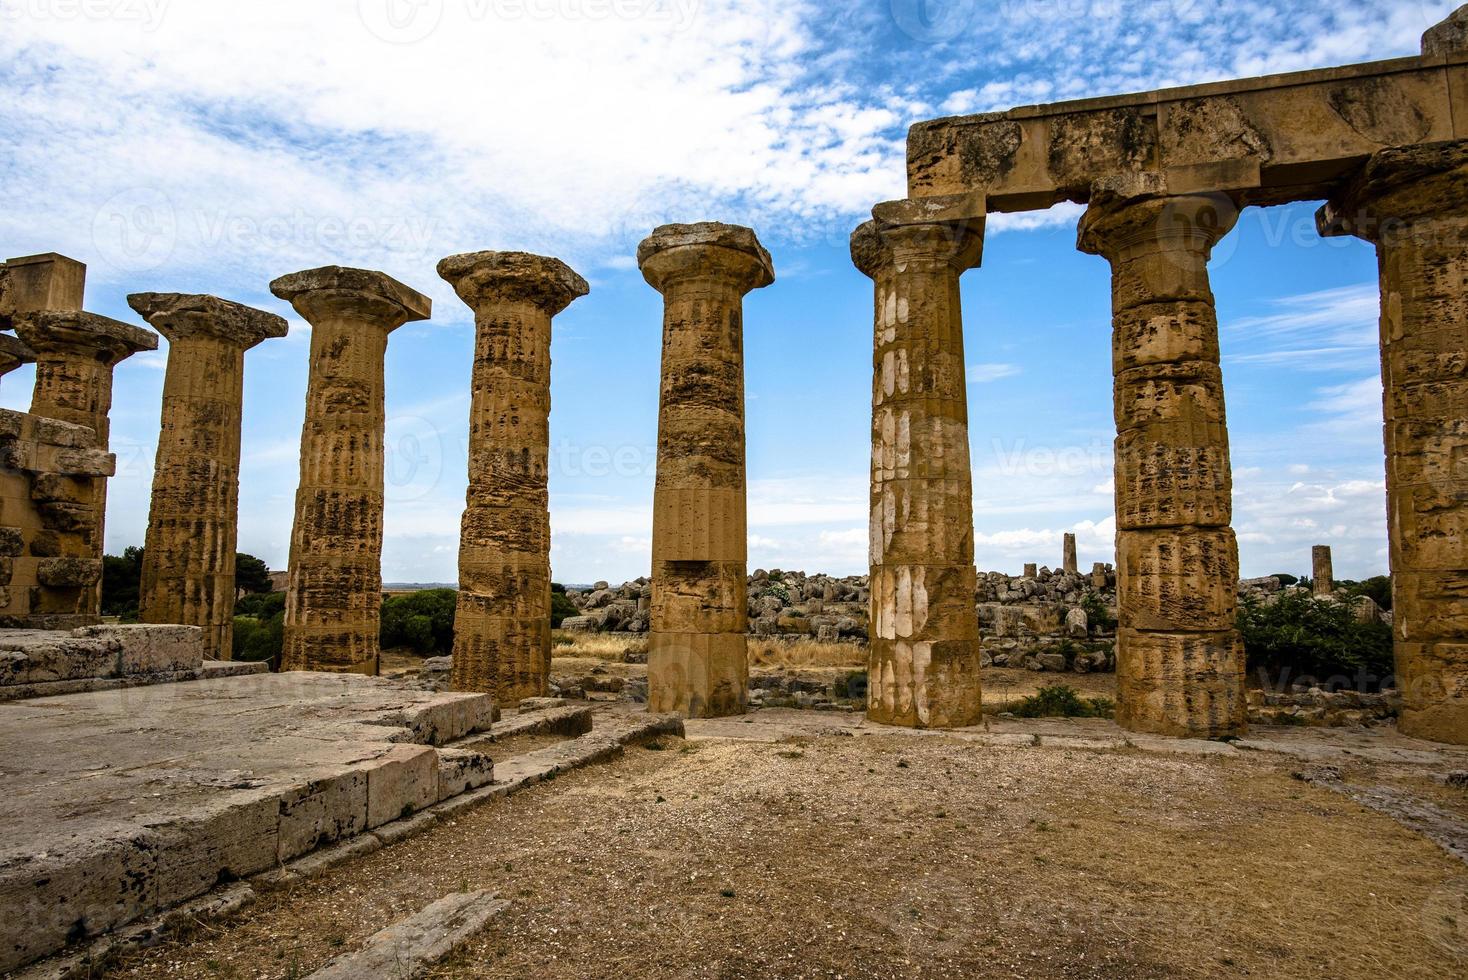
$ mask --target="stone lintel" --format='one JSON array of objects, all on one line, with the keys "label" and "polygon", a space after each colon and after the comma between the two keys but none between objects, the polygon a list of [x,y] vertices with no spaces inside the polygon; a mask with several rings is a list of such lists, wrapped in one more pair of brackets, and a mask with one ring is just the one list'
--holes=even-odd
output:
[{"label": "stone lintel", "polygon": [[498,302],[530,302],[552,317],[562,311],[576,299],[588,295],[590,288],[585,280],[559,259],[522,252],[481,251],[448,256],[437,265],[437,273],[450,284],[463,301],[477,312],[484,304]]},{"label": "stone lintel", "polygon": [[158,350],[158,336],[149,330],[103,316],[77,310],[47,311],[24,314],[17,318],[17,334],[40,357],[51,356],[96,359],[99,353],[105,354],[107,361],[114,365],[136,353]]},{"label": "stone lintel", "polygon": [[1249,204],[1275,204],[1331,197],[1335,188],[1380,148],[1468,138],[1468,116],[1452,93],[1461,89],[1468,52],[1460,48],[1461,12],[1427,35],[1425,56],[1015,109],[1005,112],[937,119],[913,125],[908,138],[908,193],[913,198],[983,192],[990,212],[1038,211],[1063,201],[1087,202],[1092,187],[1109,176],[1151,170],[1165,175],[1173,193],[1240,192]]},{"label": "stone lintel", "polygon": [[0,334],[0,376],[7,374],[24,364],[35,363],[36,355],[24,342],[14,335],[6,334]]},{"label": "stone lintel", "polygon": [[647,282],[661,292],[673,280],[692,275],[721,273],[734,279],[746,291],[771,285],[775,280],[773,261],[751,228],[714,222],[658,226],[638,247],[637,260]]},{"label": "stone lintel", "polygon": [[433,306],[429,298],[382,272],[335,266],[328,266],[286,275],[270,283],[271,292],[279,298],[291,303],[298,313],[309,321],[315,316],[346,315],[381,320],[389,331],[406,323],[430,319]]},{"label": "stone lintel", "polygon": [[10,326],[17,314],[54,310],[80,310],[83,305],[86,267],[83,263],[55,253],[12,258],[0,265],[0,325]]},{"label": "stone lintel", "polygon": [[285,337],[288,331],[287,321],[280,316],[210,295],[149,292],[128,295],[129,306],[172,342],[200,336],[214,337],[248,349],[268,339]]}]

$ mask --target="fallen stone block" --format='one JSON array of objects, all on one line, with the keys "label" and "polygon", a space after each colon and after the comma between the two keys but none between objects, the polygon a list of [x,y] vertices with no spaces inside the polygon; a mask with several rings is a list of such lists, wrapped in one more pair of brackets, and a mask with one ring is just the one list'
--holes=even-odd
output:
[{"label": "fallen stone block", "polygon": [[361,949],[338,957],[325,967],[310,975],[311,980],[360,980],[365,977],[386,980],[408,980],[426,975],[432,966],[449,955],[509,906],[487,891],[474,891],[447,896],[431,904],[415,915],[383,930],[368,939]]}]

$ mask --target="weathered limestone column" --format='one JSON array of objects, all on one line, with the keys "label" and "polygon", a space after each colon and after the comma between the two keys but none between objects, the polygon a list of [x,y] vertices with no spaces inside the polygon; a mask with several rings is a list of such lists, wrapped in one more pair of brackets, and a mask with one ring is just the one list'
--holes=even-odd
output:
[{"label": "weathered limestone column", "polygon": [[1398,725],[1405,735],[1468,745],[1468,372],[1468,142],[1383,151],[1372,157],[1361,173],[1320,215],[1325,234],[1354,234],[1374,243],[1378,251],[1383,309],[1381,323],[1388,514],[1397,679],[1406,703]]},{"label": "weathered limestone column", "polygon": [[1317,596],[1326,596],[1332,594],[1334,590],[1332,551],[1329,546],[1313,546],[1312,551],[1312,572],[1313,594]]},{"label": "weathered limestone column", "polygon": [[963,727],[981,721],[980,642],[975,604],[974,530],[965,362],[959,287],[960,273],[980,265],[985,219],[966,216],[961,206],[952,214],[924,210],[915,202],[899,202],[874,209],[875,220],[858,228],[850,245],[854,264],[875,282],[875,320],[870,550],[871,618],[869,718],[881,723],[914,727]]},{"label": "weathered limestone column", "polygon": [[164,384],[161,425],[141,581],[140,620],[145,623],[190,625],[203,628],[206,660],[229,660],[232,654],[244,363],[244,352],[269,338],[285,337],[288,324],[280,317],[208,295],[143,293],[128,296],[129,305],[170,341],[168,364]]},{"label": "weathered limestone column", "polygon": [[1238,563],[1236,539],[1232,529],[1231,472],[1216,315],[1206,267],[1213,247],[1233,226],[1238,210],[1223,198],[1142,196],[1125,199],[1098,191],[1081,223],[1080,249],[1109,259],[1113,273],[1115,408],[1118,430],[1116,449],[1116,502],[1118,533],[1118,722],[1126,729],[1177,736],[1220,737],[1240,734],[1246,727],[1243,648],[1235,627]]},{"label": "weathered limestone column", "polygon": [[590,289],[584,280],[559,260],[524,253],[490,251],[447,257],[438,266],[439,273],[476,314],[476,344],[472,388],[467,506],[462,521],[452,684],[456,690],[490,693],[505,706],[548,693],[551,654],[548,478],[552,319]]},{"label": "weathered limestone column", "polygon": [[[138,352],[157,350],[158,336],[147,330],[102,316],[74,310],[51,310],[16,314],[16,332],[36,356],[36,373],[31,414],[92,428],[97,436],[97,448],[105,451],[109,447],[114,368],[117,364]],[[91,542],[93,558],[103,558],[106,503],[106,479],[97,478],[91,498]],[[100,612],[101,586],[97,583],[94,606],[80,612],[94,614]]]},{"label": "weathered limestone column", "polygon": [[665,296],[658,459],[653,534],[653,586],[649,664],[649,709],[655,712],[676,712],[691,717],[715,717],[744,713],[747,697],[747,544],[742,301],[745,293],[774,283],[773,263],[751,229],[717,223],[661,226],[638,247],[638,262],[647,282]]},{"label": "weathered limestone column", "polygon": [[1072,575],[1078,574],[1077,536],[1073,533],[1065,533],[1063,540],[1063,570],[1065,574]]},{"label": "weathered limestone column", "polygon": [[384,495],[385,359],[388,335],[403,324],[431,316],[431,300],[381,272],[332,266],[288,275],[270,284],[273,294],[289,302],[312,326],[311,357],[287,595],[282,669],[371,674],[378,672]]}]

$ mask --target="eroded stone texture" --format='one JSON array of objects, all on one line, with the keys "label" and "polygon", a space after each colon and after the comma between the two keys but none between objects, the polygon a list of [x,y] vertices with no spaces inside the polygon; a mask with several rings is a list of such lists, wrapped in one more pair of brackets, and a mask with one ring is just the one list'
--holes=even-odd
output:
[{"label": "eroded stone texture", "polygon": [[1063,541],[1063,570],[1065,574],[1074,575],[1078,574],[1077,538],[1074,533],[1065,533]]},{"label": "eroded stone texture", "polygon": [[1334,590],[1332,551],[1329,546],[1314,546],[1312,550],[1312,572],[1313,594],[1317,596],[1330,595]]},{"label": "eroded stone texture", "polygon": [[25,364],[35,363],[36,358],[34,352],[20,339],[10,334],[0,334],[0,377],[7,375]]},{"label": "eroded stone texture", "polygon": [[0,328],[13,329],[17,315],[48,311],[82,310],[83,306],[86,268],[83,263],[54,253],[12,258],[0,265]]},{"label": "eroded stone texture", "polygon": [[552,318],[590,290],[585,281],[559,260],[524,253],[491,251],[454,256],[440,262],[438,272],[476,313],[476,344],[472,391],[467,504],[462,523],[453,663],[453,688],[494,694],[499,704],[548,695],[551,654],[548,470]]},{"label": "eroded stone texture", "polygon": [[1213,247],[1233,226],[1238,209],[1219,197],[1153,196],[1126,198],[1098,192],[1081,224],[1080,248],[1108,259],[1113,271],[1115,410],[1117,423],[1116,488],[1119,605],[1117,721],[1130,730],[1192,737],[1219,737],[1241,734],[1246,724],[1243,651],[1235,626],[1238,553],[1231,521],[1231,471],[1215,309],[1206,266]]},{"label": "eroded stone texture", "polygon": [[853,262],[875,282],[875,316],[870,551],[871,623],[869,717],[877,722],[914,727],[961,727],[981,721],[980,640],[974,602],[976,583],[966,380],[959,289],[960,273],[980,264],[984,219],[959,217],[905,203],[878,207],[875,220],[860,227],[852,238]]},{"label": "eroded stone texture", "polygon": [[244,352],[269,338],[285,337],[288,325],[281,317],[207,295],[143,293],[128,297],[129,305],[169,340],[169,357],[164,386],[161,424],[140,593],[141,622],[182,624],[202,628],[206,659],[230,660],[232,648],[244,362]]},{"label": "eroded stone texture", "polygon": [[745,294],[775,281],[771,259],[750,229],[716,223],[661,226],[639,246],[638,261],[645,278],[665,299],[658,462],[654,507],[653,584],[649,662],[649,707],[652,712],[676,712],[689,717],[713,717],[744,713],[747,688],[746,497],[742,302]]},{"label": "eroded stone texture", "polygon": [[1468,745],[1468,528],[1468,259],[1468,143],[1455,143],[1382,151],[1321,213],[1321,227],[1326,234],[1355,234],[1374,243],[1378,252],[1383,310],[1381,324],[1387,488],[1397,678],[1406,702],[1398,725],[1406,735]]},{"label": "eroded stone texture", "polygon": [[405,323],[429,318],[431,300],[381,272],[332,266],[288,275],[270,284],[273,294],[289,302],[312,326],[310,371],[301,453],[301,474],[292,539],[282,669],[374,674],[378,671],[384,494],[385,356],[389,333]]},{"label": "eroded stone texture", "polygon": [[[97,435],[97,448],[108,450],[110,439],[109,415],[113,396],[114,367],[137,352],[157,350],[158,338],[152,331],[77,309],[15,313],[16,332],[36,355],[36,372],[31,414],[90,428]],[[92,558],[102,560],[107,491],[105,479],[97,479],[90,497],[93,512]],[[101,610],[100,580],[94,589],[95,601],[87,611],[94,615]]]}]

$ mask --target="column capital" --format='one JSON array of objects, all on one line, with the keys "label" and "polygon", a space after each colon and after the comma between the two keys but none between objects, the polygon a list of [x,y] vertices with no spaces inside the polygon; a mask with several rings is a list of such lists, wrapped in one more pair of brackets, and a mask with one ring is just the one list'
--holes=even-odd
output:
[{"label": "column capital", "polygon": [[772,259],[750,228],[714,222],[660,226],[638,246],[638,264],[647,282],[660,292],[679,280],[708,277],[730,280],[745,292],[771,285],[775,280]]},{"label": "column capital", "polygon": [[243,350],[251,348],[267,339],[285,337],[288,331],[287,323],[283,317],[209,295],[168,293],[140,293],[128,295],[129,306],[172,343],[203,336],[223,340]]},{"label": "column capital", "polygon": [[16,326],[17,333],[40,359],[51,357],[63,359],[97,360],[112,367],[136,353],[157,350],[159,337],[151,331],[103,316],[77,311],[44,311],[18,316]]},{"label": "column capital", "polygon": [[25,364],[35,363],[36,354],[19,338],[9,334],[0,334],[0,376],[6,375]]},{"label": "column capital", "polygon": [[382,272],[335,266],[327,266],[284,276],[272,282],[270,288],[274,295],[290,303],[301,316],[309,321],[324,317],[337,316],[374,321],[389,332],[406,323],[430,319],[433,306],[429,298]]},{"label": "column capital", "polygon": [[55,253],[12,258],[0,264],[0,327],[11,328],[16,317],[23,314],[51,310],[81,310],[83,305],[86,267],[83,263]]},{"label": "column capital", "polygon": [[1355,175],[1317,212],[1317,226],[1323,237],[1356,236],[1376,244],[1407,231],[1409,226],[1440,217],[1460,221],[1468,211],[1468,141],[1455,141],[1382,150],[1372,155]]},{"label": "column capital", "polygon": [[1139,186],[1126,189],[1095,187],[1087,211],[1080,220],[1077,246],[1080,251],[1113,259],[1128,253],[1180,249],[1207,254],[1236,226],[1240,211],[1239,203],[1230,195],[1223,193],[1173,195],[1166,193],[1165,182],[1159,175],[1149,175],[1156,179],[1141,181]]},{"label": "column capital", "polygon": [[851,249],[853,262],[860,271],[872,278],[885,266],[897,262],[942,262],[960,273],[981,265],[986,223],[986,204],[981,195],[955,195],[888,202],[873,207],[873,220],[863,224],[852,234]]},{"label": "column capital", "polygon": [[590,288],[585,280],[559,259],[522,252],[481,251],[448,256],[437,265],[438,275],[449,283],[464,302],[477,312],[483,306],[498,302],[529,302],[551,317],[560,313],[575,300],[589,294]]}]

